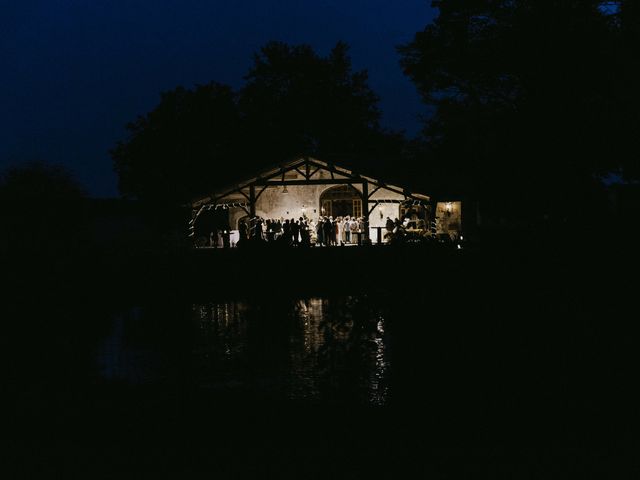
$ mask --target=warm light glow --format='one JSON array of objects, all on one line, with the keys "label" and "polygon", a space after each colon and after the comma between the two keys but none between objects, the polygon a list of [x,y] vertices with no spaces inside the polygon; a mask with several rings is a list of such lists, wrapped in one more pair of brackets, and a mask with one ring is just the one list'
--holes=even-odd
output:
[{"label": "warm light glow", "polygon": [[447,202],[445,205],[445,207],[447,212],[451,212],[452,210],[452,204],[451,202]]}]

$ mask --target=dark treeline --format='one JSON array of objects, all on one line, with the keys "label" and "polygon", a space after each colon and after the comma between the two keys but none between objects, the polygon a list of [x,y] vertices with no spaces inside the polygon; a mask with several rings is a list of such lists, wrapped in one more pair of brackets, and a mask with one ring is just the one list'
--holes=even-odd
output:
[{"label": "dark treeline", "polygon": [[144,200],[167,202],[185,201],[223,185],[260,171],[264,167],[290,160],[296,156],[311,155],[322,159],[345,158],[355,167],[375,168],[384,161],[399,158],[403,145],[402,135],[381,128],[377,95],[369,88],[366,71],[353,72],[346,44],[338,43],[326,57],[321,57],[307,45],[294,46],[273,42],[264,47],[255,56],[253,66],[245,77],[245,85],[238,91],[216,82],[188,89],[180,87],[162,94],[161,102],[155,109],[127,126],[130,136],[113,149],[112,154],[120,181],[119,186],[123,195]]},{"label": "dark treeline", "polygon": [[409,185],[437,197],[456,197],[481,201],[485,214],[536,222],[552,219],[562,223],[572,216],[587,223],[603,211],[603,180],[613,173],[629,181],[639,179],[638,158],[625,152],[638,150],[640,104],[637,6],[632,2],[568,1],[537,2],[525,1],[433,2],[441,14],[409,43],[398,47],[401,66],[435,114],[425,119],[424,131],[414,140],[381,127],[378,98],[368,84],[366,71],[353,72],[346,44],[340,43],[324,58],[308,46],[269,43],[256,54],[243,86],[237,90],[215,82],[188,89],[182,87],[163,93],[157,108],[128,125],[129,136],[111,150],[123,195],[144,200],[182,202],[294,156],[311,155]]},{"label": "dark treeline", "polygon": [[11,252],[28,252],[32,255],[59,256],[77,252],[86,234],[86,193],[81,185],[63,168],[42,163],[33,163],[26,166],[11,168],[5,171],[0,179],[0,213],[3,225],[0,231],[0,256],[3,257]]},{"label": "dark treeline", "polygon": [[640,173],[637,156],[626,153],[638,150],[640,110],[640,33],[637,2],[567,1],[462,1],[433,1],[440,10],[439,17],[408,44],[400,47],[403,69],[419,90],[425,103],[435,107],[435,115],[427,121],[423,133],[425,160],[417,166],[416,174],[434,179],[434,192],[451,189],[485,202],[508,217],[540,219],[548,216],[560,220],[582,213],[586,220],[595,218],[594,205],[602,204],[601,179],[614,172],[627,180],[637,180]]}]

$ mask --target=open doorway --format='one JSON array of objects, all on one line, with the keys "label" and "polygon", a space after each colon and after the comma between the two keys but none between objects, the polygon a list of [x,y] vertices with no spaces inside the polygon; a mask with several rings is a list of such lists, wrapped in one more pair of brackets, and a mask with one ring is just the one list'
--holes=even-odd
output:
[{"label": "open doorway", "polygon": [[362,200],[360,192],[350,185],[340,185],[327,189],[320,197],[320,214],[324,216],[343,217],[345,216],[358,217],[362,216]]}]

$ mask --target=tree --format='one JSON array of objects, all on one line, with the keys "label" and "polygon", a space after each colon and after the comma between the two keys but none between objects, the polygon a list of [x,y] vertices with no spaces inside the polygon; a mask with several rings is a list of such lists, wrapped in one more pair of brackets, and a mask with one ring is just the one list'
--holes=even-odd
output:
[{"label": "tree", "polygon": [[3,220],[3,247],[9,253],[28,252],[30,256],[49,254],[77,253],[79,247],[83,244],[86,215],[85,191],[64,168],[39,163],[32,163],[24,166],[14,167],[6,170],[0,181],[0,210]]},{"label": "tree", "polygon": [[192,196],[206,192],[216,180],[223,181],[235,158],[238,140],[240,118],[237,106],[237,95],[230,87],[214,82],[204,85],[198,85],[192,90],[180,87],[162,94],[160,102],[154,110],[127,125],[129,139],[118,143],[111,153],[119,180],[119,191],[126,197],[152,201],[167,205],[189,200]]},{"label": "tree", "polygon": [[637,160],[624,153],[629,149],[638,150],[639,101],[638,90],[638,43],[630,44],[617,16],[625,9],[605,10],[602,2],[587,0],[557,0],[546,2],[527,0],[433,1],[441,12],[435,22],[416,34],[412,42],[399,48],[403,69],[415,84],[426,103],[435,107],[436,113],[425,125],[424,136],[435,157],[435,171],[443,182],[458,183],[461,188],[480,198],[500,204],[501,209],[513,208],[513,213],[539,215],[567,209],[561,206],[578,203],[596,184],[595,179],[615,170],[631,176],[637,172]]},{"label": "tree", "polygon": [[346,45],[339,42],[327,57],[318,56],[309,45],[290,46],[272,41],[255,55],[253,66],[245,77],[246,84],[237,94],[228,86],[212,83],[191,90],[180,87],[162,94],[160,104],[151,112],[128,125],[129,138],[119,143],[111,152],[120,181],[120,191],[124,196],[169,203],[184,202],[273,164],[287,161],[296,156],[313,155],[330,161],[335,158],[352,162],[353,166],[376,168],[376,160],[400,155],[404,142],[401,133],[384,131],[379,124],[378,98],[368,86],[366,71],[353,72]]},{"label": "tree", "polygon": [[377,96],[368,85],[367,71],[353,71],[347,44],[338,42],[327,57],[318,56],[308,45],[292,46],[277,42],[270,42],[254,57],[254,65],[245,77],[246,83],[241,95],[240,106],[252,141],[244,143],[253,146],[269,163],[298,155],[309,155],[329,160],[338,158],[356,168],[378,169],[383,159],[399,155],[404,139],[399,133],[386,131],[381,128]]}]

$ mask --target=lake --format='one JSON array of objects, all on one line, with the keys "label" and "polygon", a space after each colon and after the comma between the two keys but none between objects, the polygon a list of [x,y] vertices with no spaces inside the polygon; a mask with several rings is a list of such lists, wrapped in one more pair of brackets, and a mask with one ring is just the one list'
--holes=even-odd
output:
[{"label": "lake", "polygon": [[[318,478],[358,478],[407,470],[417,477],[451,478],[450,469],[460,467],[463,479],[484,468],[495,478],[566,478],[558,460],[565,459],[587,476],[607,452],[623,455],[634,443],[638,415],[636,385],[638,354],[635,315],[636,285],[618,272],[632,263],[626,254],[599,256],[549,248],[534,254],[532,250],[494,250],[471,255],[423,250],[334,250],[311,252],[238,252],[181,258],[121,259],[119,263],[97,257],[42,277],[20,268],[13,271],[3,307],[7,361],[12,370],[6,387],[16,400],[11,415],[13,442],[22,465],[35,465],[43,471],[77,468],[90,473],[134,465],[148,471],[188,472],[194,468],[228,478],[235,470],[257,478],[269,467],[274,477],[306,478],[312,469]],[[613,460],[604,473],[611,474],[622,462]]]},{"label": "lake", "polygon": [[389,333],[385,329],[385,305],[367,295],[347,296],[221,301],[174,305],[170,307],[161,303],[128,309],[114,316],[111,330],[98,350],[98,361],[101,373],[106,379],[134,384],[173,383],[188,380],[201,388],[227,393],[238,392],[278,399],[301,400],[316,402],[355,402],[382,406],[388,401],[391,360]]}]

